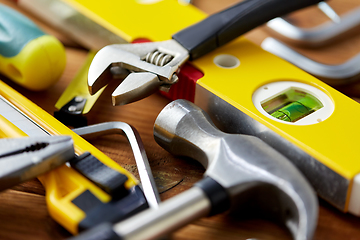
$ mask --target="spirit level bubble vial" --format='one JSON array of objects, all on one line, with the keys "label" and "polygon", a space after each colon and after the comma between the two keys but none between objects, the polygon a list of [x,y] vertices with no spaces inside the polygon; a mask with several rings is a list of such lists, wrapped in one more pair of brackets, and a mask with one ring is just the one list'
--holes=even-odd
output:
[{"label": "spirit level bubble vial", "polygon": [[334,105],[330,98],[322,91],[310,85],[298,82],[290,81],[277,81],[265,85],[256,90],[253,96],[253,102],[257,109],[263,114],[268,117],[276,120],[280,122],[298,125],[303,125],[314,124],[325,120],[334,112]]}]

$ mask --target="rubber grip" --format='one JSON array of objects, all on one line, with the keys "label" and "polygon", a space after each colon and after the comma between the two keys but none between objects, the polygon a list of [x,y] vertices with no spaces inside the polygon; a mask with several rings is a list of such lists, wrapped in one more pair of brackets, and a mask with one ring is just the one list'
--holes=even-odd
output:
[{"label": "rubber grip", "polygon": [[210,177],[205,177],[205,178],[194,184],[194,186],[201,188],[204,192],[210,201],[211,203],[211,210],[208,216],[212,216],[226,211],[230,208],[231,203],[230,202],[230,198],[225,188],[222,186],[216,181]]},{"label": "rubber grip", "polygon": [[126,181],[128,180],[127,176],[109,167],[88,152],[86,152],[81,155],[75,158],[70,161],[70,165],[84,176],[90,180],[114,198],[120,198],[127,194],[127,190],[125,186]]},{"label": "rubber grip", "polygon": [[185,29],[173,35],[173,39],[178,42],[190,52],[190,60],[198,58],[225,44],[243,34],[261,25],[274,18],[287,14],[291,12],[320,2],[322,0],[245,0],[221,12],[210,16],[204,20]]},{"label": "rubber grip", "polygon": [[29,19],[18,12],[0,3],[0,73],[6,76],[18,84],[28,89],[36,91],[44,90],[56,83],[62,74],[66,64],[66,55],[64,47],[58,39],[43,32]]},{"label": "rubber grip", "polygon": [[31,20],[21,14],[10,8],[0,3],[0,55],[9,58],[17,55],[26,45],[30,41],[44,35],[46,34],[38,28]]}]

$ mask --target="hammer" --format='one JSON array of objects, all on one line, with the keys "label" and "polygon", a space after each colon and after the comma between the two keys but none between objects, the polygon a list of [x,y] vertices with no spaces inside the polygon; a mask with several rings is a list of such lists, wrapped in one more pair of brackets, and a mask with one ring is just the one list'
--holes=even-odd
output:
[{"label": "hammer", "polygon": [[176,100],[167,105],[158,116],[155,122],[154,131],[155,141],[172,154],[190,157],[200,162],[206,169],[203,179],[195,184],[192,188],[160,204],[158,209],[148,209],[128,219],[114,225],[106,224],[101,225],[77,239],[100,239],[99,237],[108,237],[103,239],[124,239],[128,240],[143,239],[155,239],[182,227],[199,218],[209,216],[229,210],[240,214],[251,205],[268,216],[272,217],[286,225],[295,240],[304,240],[311,239],[316,227],[318,211],[318,203],[314,191],[299,171],[293,166],[289,160],[258,138],[252,136],[236,134],[228,134],[217,129],[205,112],[191,102],[184,100]]}]

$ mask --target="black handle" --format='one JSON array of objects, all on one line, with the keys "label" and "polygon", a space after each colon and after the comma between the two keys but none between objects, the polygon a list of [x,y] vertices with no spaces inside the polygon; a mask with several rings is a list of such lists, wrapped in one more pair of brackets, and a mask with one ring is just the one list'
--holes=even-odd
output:
[{"label": "black handle", "polygon": [[210,16],[204,20],[185,29],[173,35],[173,38],[189,51],[191,60],[198,58],[225,44],[243,34],[259,26],[276,17],[282,16],[291,12],[317,3],[324,0],[245,0],[223,11]]}]

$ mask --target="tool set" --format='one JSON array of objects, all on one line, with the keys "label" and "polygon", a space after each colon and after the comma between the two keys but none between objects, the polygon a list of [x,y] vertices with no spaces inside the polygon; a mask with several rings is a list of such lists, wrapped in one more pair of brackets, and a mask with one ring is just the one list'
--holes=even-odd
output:
[{"label": "tool set", "polygon": [[[182,98],[192,101],[206,111],[218,127],[226,132],[247,134],[257,136],[284,155],[298,167],[308,179],[319,195],[341,210],[360,216],[358,200],[360,166],[357,163],[356,151],[357,145],[352,136],[360,134],[360,130],[356,125],[357,119],[360,119],[360,110],[358,104],[322,82],[288,63],[260,49],[242,37],[216,49],[215,48],[223,44],[236,34],[242,33],[251,28],[249,24],[243,29],[234,30],[227,36],[227,21],[231,21],[231,11],[237,7],[246,6],[247,2],[242,2],[235,7],[227,9],[176,33],[171,40],[151,43],[110,45],[102,49],[95,55],[89,70],[88,84],[90,92],[94,93],[114,78],[118,77],[116,73],[127,70],[129,74],[112,95],[113,105],[125,104],[142,98],[152,93],[158,88],[167,88],[171,86],[168,96],[173,99]],[[165,59],[160,51],[173,57],[165,66],[156,65],[158,59]],[[339,124],[348,112],[353,113],[352,121],[339,128]],[[194,59],[190,62],[194,67],[189,71],[187,65],[181,68],[187,58]],[[204,36],[196,33],[202,31],[205,32]],[[230,23],[235,24],[240,17]],[[196,44],[204,47],[195,48]],[[333,141],[333,139],[343,139],[340,141]],[[201,73],[194,76],[193,72]],[[92,10],[102,16],[100,12]],[[244,17],[251,16],[251,12]],[[207,51],[205,56],[199,57]],[[85,5],[90,9],[93,6]],[[256,24],[250,20],[251,24]],[[221,38],[226,36],[226,40]]]},{"label": "tool set", "polygon": [[[73,235],[80,234],[72,239],[156,239],[172,232],[198,219],[227,211],[238,214],[253,211],[286,226],[294,239],[312,239],[317,225],[318,205],[315,193],[342,211],[360,216],[360,168],[355,150],[357,145],[352,136],[360,134],[356,124],[360,118],[360,109],[358,104],[302,70],[265,51],[239,36],[267,22],[268,28],[280,29],[272,24],[284,19],[272,19],[320,2],[316,0],[285,1],[281,0],[246,0],[208,17],[192,5],[172,0],[146,2],[131,0],[125,2],[109,1],[102,2],[79,0],[36,0],[33,4],[20,0],[16,4],[29,10],[91,50],[86,63],[56,104],[55,117],[67,125],[76,127],[88,125],[84,117],[110,82],[116,81],[120,83],[112,94],[112,105],[123,105],[140,100],[159,90],[170,99],[189,99],[173,101],[162,110],[155,121],[154,134],[156,142],[171,154],[193,158],[201,163],[205,169],[204,178],[187,191],[161,203],[160,199],[140,135],[132,126],[122,122],[108,122],[77,128],[71,130],[0,80],[0,138],[0,143],[5,148],[0,150],[0,191],[38,176],[46,191],[46,199],[50,215]],[[83,139],[89,139],[118,132],[127,138],[133,152],[141,182],[137,181],[133,175]],[[286,57],[298,56],[298,66],[312,70],[325,79],[339,78],[352,81],[357,73],[356,58],[338,66],[324,66],[305,58],[273,39],[267,39],[262,45],[264,49],[275,52],[281,45]],[[30,24],[28,39],[13,49],[0,50],[0,71],[31,90],[41,90],[54,84],[54,80],[39,80],[40,84],[33,82],[33,75],[23,83],[1,68],[18,62],[16,53],[20,55],[33,39],[47,35]],[[59,63],[53,65],[58,71],[56,75],[58,79],[64,67],[60,47],[51,49]],[[0,10],[15,20],[11,23],[26,25],[25,20],[0,4]],[[14,26],[0,23],[0,34],[3,29],[12,36]],[[336,127],[350,111],[352,120],[340,128]],[[354,16],[344,25],[347,29],[353,28]],[[327,4],[321,2],[318,6],[331,15]],[[148,15],[155,12],[169,12],[166,22],[161,14]],[[325,34],[329,38],[319,37],[317,43],[334,38],[331,34]],[[154,27],[161,20],[163,28]],[[335,142],[330,139],[342,139]],[[37,63],[41,60],[30,60]]]}]

